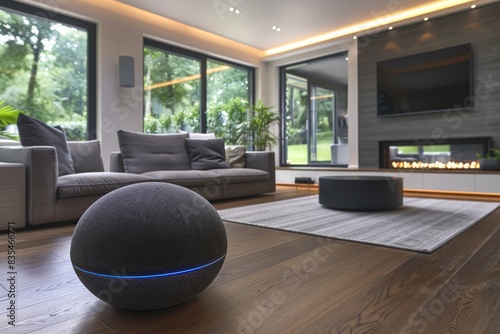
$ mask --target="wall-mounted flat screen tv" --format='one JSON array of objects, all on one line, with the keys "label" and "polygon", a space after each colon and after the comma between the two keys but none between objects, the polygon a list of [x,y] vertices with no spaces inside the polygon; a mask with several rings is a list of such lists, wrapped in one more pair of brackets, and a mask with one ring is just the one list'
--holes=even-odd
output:
[{"label": "wall-mounted flat screen tv", "polygon": [[377,116],[396,116],[437,112],[470,110],[470,99],[472,91],[471,79],[472,73],[471,44],[466,44],[398,58],[381,61],[377,63]]}]

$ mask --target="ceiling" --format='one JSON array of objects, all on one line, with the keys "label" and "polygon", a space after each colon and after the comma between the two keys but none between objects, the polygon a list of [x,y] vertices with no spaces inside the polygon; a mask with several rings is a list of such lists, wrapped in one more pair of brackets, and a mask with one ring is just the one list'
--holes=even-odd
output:
[{"label": "ceiling", "polygon": [[[447,0],[359,0],[355,1],[337,0],[184,0],[117,0],[121,2],[200,29],[261,50],[268,50],[308,39],[340,29],[368,22],[380,23],[382,19],[387,19],[389,14],[393,15],[419,7],[439,3],[449,4],[455,1]],[[474,2],[479,5],[499,0],[457,0],[463,3],[451,8],[438,10],[435,15],[466,9]],[[424,14],[420,14],[412,20],[423,19]],[[281,28],[279,32],[271,28],[274,26]],[[411,19],[405,19],[400,22],[407,22]],[[240,10],[239,14],[235,14],[235,10]]]}]

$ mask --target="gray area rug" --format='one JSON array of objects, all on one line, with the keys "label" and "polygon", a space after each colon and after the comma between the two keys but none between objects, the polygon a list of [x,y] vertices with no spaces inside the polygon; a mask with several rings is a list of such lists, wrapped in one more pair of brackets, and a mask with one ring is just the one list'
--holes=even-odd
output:
[{"label": "gray area rug", "polygon": [[324,207],[318,203],[318,195],[217,211],[222,219],[226,221],[282,230],[340,239],[421,252],[428,253],[432,252],[462,232],[493,211],[498,207],[499,203],[467,201],[413,198],[404,198],[404,205],[397,210],[374,212],[353,212],[335,210]]}]

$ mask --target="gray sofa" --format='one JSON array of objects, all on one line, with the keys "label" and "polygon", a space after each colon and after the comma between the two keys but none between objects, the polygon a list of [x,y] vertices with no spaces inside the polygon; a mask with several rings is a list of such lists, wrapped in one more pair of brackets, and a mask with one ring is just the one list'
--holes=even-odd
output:
[{"label": "gray sofa", "polygon": [[169,182],[191,189],[209,200],[217,200],[254,195],[275,191],[275,175],[274,152],[245,152],[245,167],[204,170],[157,170],[140,173],[128,173],[120,152],[111,153],[110,172],[104,171],[99,140],[80,142],[68,142],[75,173],[59,176],[57,153],[55,148],[50,146],[0,146],[0,162],[8,162],[23,163],[26,167],[26,220],[29,225],[38,225],[79,219],[89,206],[105,194],[124,186],[141,182]]}]

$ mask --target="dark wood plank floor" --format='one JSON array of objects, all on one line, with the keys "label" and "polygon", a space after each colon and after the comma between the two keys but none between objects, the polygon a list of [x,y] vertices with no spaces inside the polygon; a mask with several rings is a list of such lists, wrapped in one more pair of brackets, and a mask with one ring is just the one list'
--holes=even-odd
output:
[{"label": "dark wood plank floor", "polygon": [[[69,246],[74,225],[16,232],[16,328],[8,325],[9,285],[7,278],[7,235],[0,234],[1,263],[0,332],[27,333],[294,333],[475,333],[500,334],[500,209],[493,213],[432,254],[424,254],[230,223],[225,223],[228,235],[229,248],[224,266],[212,285],[191,301],[168,309],[149,312],[139,312],[117,309],[99,300],[84,288],[74,273],[69,258]],[[308,195],[317,191],[280,186],[276,194],[216,203],[218,209]]]}]

